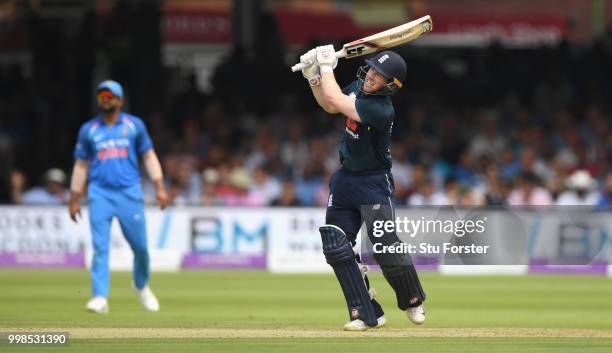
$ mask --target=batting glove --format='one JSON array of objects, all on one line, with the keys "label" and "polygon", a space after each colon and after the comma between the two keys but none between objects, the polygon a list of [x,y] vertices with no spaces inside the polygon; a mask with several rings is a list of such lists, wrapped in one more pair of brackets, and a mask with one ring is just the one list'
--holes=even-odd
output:
[{"label": "batting glove", "polygon": [[316,60],[320,68],[321,73],[332,72],[337,65],[338,60],[335,55],[335,51],[333,45],[327,45],[323,46],[316,47]]},{"label": "batting glove", "polygon": [[303,75],[308,81],[311,86],[318,86],[320,83],[320,72],[319,67],[316,62],[316,49],[312,49],[300,57],[300,63],[301,63],[307,66],[303,69],[301,71]]}]

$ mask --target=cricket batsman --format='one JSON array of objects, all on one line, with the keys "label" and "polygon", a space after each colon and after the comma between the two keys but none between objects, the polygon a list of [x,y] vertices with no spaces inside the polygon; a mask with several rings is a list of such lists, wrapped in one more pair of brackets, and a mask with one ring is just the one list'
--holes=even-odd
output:
[{"label": "cricket batsman", "polygon": [[[383,326],[386,321],[382,307],[374,297],[375,291],[370,289],[366,266],[360,263],[360,256],[354,248],[361,224],[365,222],[370,240],[392,245],[400,241],[395,232],[387,233],[380,239],[372,237],[371,232],[373,220],[394,220],[393,202],[394,186],[391,170],[391,137],[394,115],[394,109],[390,97],[402,87],[406,72],[406,64],[402,57],[391,51],[382,51],[372,58],[365,60],[366,65],[359,68],[356,80],[341,90],[335,79],[333,71],[338,62],[332,44],[311,49],[299,59],[306,67],[301,72],[309,82],[313,94],[319,106],[329,113],[341,113],[346,120],[339,152],[342,168],[331,177],[325,225],[320,228],[324,255],[336,274],[347,303],[350,321],[343,326],[346,331],[363,331],[369,328]],[[380,266],[384,276],[396,293],[398,307],[407,313],[408,318],[415,324],[422,324],[426,318],[423,306],[425,295],[410,256],[401,254],[373,255]],[[372,210],[371,215],[364,216],[362,206]]]},{"label": "cricket batsman", "polygon": [[97,89],[97,100],[100,114],[82,125],[79,131],[74,153],[75,161],[71,182],[71,195],[69,203],[69,210],[72,220],[76,222],[80,212],[79,200],[85,189],[85,184],[88,183],[87,195],[93,247],[93,259],[91,267],[92,298],[86,303],[86,310],[98,313],[108,313],[109,277],[109,249],[111,220],[117,217],[124,236],[134,253],[133,276],[133,285],[136,293],[145,309],[154,312],[159,311],[159,302],[148,285],[150,273],[143,196],[141,186],[138,157],[142,158],[145,168],[155,185],[157,201],[162,209],[168,204],[168,197],[164,187],[162,169],[146,128],[142,120],[121,110],[124,96],[122,86],[114,81],[108,80],[100,83]]}]

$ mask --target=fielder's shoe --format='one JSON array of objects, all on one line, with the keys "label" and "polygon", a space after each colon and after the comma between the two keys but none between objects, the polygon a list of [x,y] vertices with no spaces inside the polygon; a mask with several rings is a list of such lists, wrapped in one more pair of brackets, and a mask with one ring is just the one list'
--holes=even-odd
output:
[{"label": "fielder's shoe", "polygon": [[141,303],[146,310],[151,312],[155,312],[159,311],[160,307],[158,300],[148,286],[143,287],[145,288],[139,289],[135,288],[135,291],[139,298]]},{"label": "fielder's shoe", "polygon": [[[344,331],[365,331],[369,329],[370,327],[366,325],[364,321],[357,319],[358,320],[353,320],[347,323],[343,326]],[[377,319],[377,326],[373,327],[374,328],[379,328],[385,325],[386,323],[386,319],[383,315]]]},{"label": "fielder's shoe", "polygon": [[425,319],[425,311],[423,305],[418,305],[420,306],[408,308],[406,311],[408,317],[410,321],[417,325],[424,323]]},{"label": "fielder's shoe", "polygon": [[95,296],[88,301],[86,305],[86,309],[89,311],[97,313],[103,313],[105,314],[109,312],[108,299],[102,296]]}]

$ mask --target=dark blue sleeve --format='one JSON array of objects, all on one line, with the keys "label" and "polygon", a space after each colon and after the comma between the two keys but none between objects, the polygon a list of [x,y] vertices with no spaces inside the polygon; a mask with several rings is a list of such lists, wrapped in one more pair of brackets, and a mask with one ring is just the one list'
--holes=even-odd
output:
[{"label": "dark blue sleeve", "polygon": [[92,152],[88,137],[89,128],[89,124],[84,124],[80,129],[78,135],[77,140],[73,154],[76,159],[89,160],[92,156]]},{"label": "dark blue sleeve", "polygon": [[342,89],[342,93],[346,95],[347,95],[354,91],[355,89],[355,85],[359,84],[358,83],[358,81],[353,81],[353,82],[349,84]]},{"label": "dark blue sleeve", "polygon": [[148,133],[146,126],[142,120],[138,119],[135,123],[137,131],[136,142],[136,149],[139,155],[142,155],[153,148],[152,142]]},{"label": "dark blue sleeve", "polygon": [[387,129],[389,124],[394,119],[394,111],[392,105],[384,99],[376,97],[376,98],[357,99],[355,103],[356,109],[359,116],[363,123],[376,129]]}]

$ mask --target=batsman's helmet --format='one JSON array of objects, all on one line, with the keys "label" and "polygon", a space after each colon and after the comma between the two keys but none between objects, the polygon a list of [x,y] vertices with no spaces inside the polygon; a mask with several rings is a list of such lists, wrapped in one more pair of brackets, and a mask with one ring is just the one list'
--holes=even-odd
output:
[{"label": "batsman's helmet", "polygon": [[374,69],[390,81],[387,85],[379,90],[376,94],[390,95],[396,93],[403,85],[407,70],[405,60],[399,55],[392,51],[382,51],[372,58],[365,60],[366,66],[362,66],[359,71],[357,76],[361,80],[365,79],[365,75],[370,67]]}]

